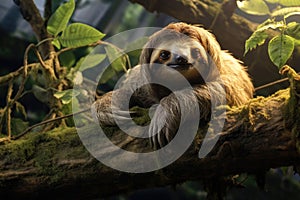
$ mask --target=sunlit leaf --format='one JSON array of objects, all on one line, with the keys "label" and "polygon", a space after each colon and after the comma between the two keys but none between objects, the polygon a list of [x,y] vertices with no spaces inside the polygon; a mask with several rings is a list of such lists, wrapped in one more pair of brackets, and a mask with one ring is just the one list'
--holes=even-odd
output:
[{"label": "sunlit leaf", "polygon": [[110,64],[113,69],[114,70],[118,72],[123,70],[126,69],[126,55],[119,50],[118,48],[111,46],[106,46],[105,49],[107,56],[109,60]]},{"label": "sunlit leaf", "polygon": [[266,32],[262,31],[256,31],[250,36],[251,37],[247,39],[245,45],[245,51],[244,55],[249,51],[253,50],[254,49],[258,46],[263,45],[265,41],[268,37],[268,34]]},{"label": "sunlit leaf", "polygon": [[270,28],[275,30],[275,29],[284,27],[286,25],[282,22],[284,21],[278,21],[280,22],[274,21],[269,21],[269,23],[266,23],[259,25],[256,31],[261,32],[259,31],[264,31]]},{"label": "sunlit leaf", "polygon": [[53,39],[52,43],[58,50],[61,49],[61,45],[59,40],[57,39],[59,38],[54,38],[54,41]]},{"label": "sunlit leaf", "polygon": [[79,92],[77,91],[73,91],[73,89],[69,89],[67,90],[61,91],[54,93],[54,97],[56,97],[56,98],[61,100],[63,104],[69,104],[72,100],[73,96],[75,97],[79,95]]},{"label": "sunlit leaf", "polygon": [[67,26],[67,27],[59,38],[60,43],[65,47],[69,47],[74,48],[88,45],[98,41],[106,35],[102,33],[96,29],[88,25],[80,23],[74,23]]},{"label": "sunlit leaf", "polygon": [[278,0],[278,3],[285,6],[300,6],[300,1],[298,0]]},{"label": "sunlit leaf", "polygon": [[56,36],[65,29],[74,11],[75,7],[75,2],[74,0],[70,0],[69,2],[63,4],[53,13],[49,19],[47,26],[47,31],[51,34],[55,36]]},{"label": "sunlit leaf", "polygon": [[270,14],[269,8],[268,7],[266,3],[262,0],[246,0],[242,1],[237,1],[237,6],[243,11],[249,14],[256,15],[265,15]]},{"label": "sunlit leaf", "polygon": [[285,64],[292,54],[292,53],[294,49],[294,39],[289,36],[281,34],[281,35],[275,37],[270,40],[268,47],[268,53],[271,60],[278,68],[280,68]]},{"label": "sunlit leaf", "polygon": [[104,54],[91,54],[87,56],[80,59],[80,60],[76,66],[77,69],[82,72],[83,71],[85,70],[96,66],[103,61],[106,57],[106,55]]},{"label": "sunlit leaf", "polygon": [[299,15],[300,13],[300,7],[288,7],[286,8],[282,8],[273,12],[271,16],[274,17],[280,16],[284,16],[285,18],[289,17],[293,15]]},{"label": "sunlit leaf", "polygon": [[287,25],[286,33],[290,36],[298,40],[300,40],[300,24],[295,22],[292,22]]},{"label": "sunlit leaf", "polygon": [[278,3],[284,6],[300,6],[300,1],[298,0],[265,0],[266,2],[271,3]]}]

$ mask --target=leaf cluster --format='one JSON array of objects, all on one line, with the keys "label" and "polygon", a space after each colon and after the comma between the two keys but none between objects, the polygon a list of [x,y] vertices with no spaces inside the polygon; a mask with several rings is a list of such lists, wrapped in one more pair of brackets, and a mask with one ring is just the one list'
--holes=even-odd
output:
[{"label": "leaf cluster", "polygon": [[[60,118],[71,113],[74,109],[79,109],[79,95],[91,96],[95,96],[94,91],[80,90],[71,89],[75,84],[79,85],[87,82],[96,86],[98,83],[88,80],[84,82],[84,78],[83,74],[102,63],[109,65],[102,75],[100,83],[107,83],[115,76],[127,70],[131,65],[129,57],[123,50],[112,44],[101,40],[105,34],[86,24],[80,23],[71,23],[71,19],[75,9],[75,0],[70,0],[58,6],[49,19],[44,20],[46,24],[46,30],[49,36],[37,44],[31,44],[27,47],[24,58],[24,66],[18,70],[7,75],[0,77],[0,83],[8,85],[7,100],[7,104],[4,108],[0,108],[0,133],[6,134],[9,137],[0,138],[0,142],[18,138],[19,133],[30,128],[25,107],[19,100],[25,95],[30,93],[40,102],[48,106],[50,111],[44,120],[51,119]],[[43,57],[40,52],[39,47],[46,43],[52,43],[53,50],[48,50],[49,55]],[[28,64],[28,51],[33,51],[38,59],[38,63]],[[68,125],[72,127],[73,123],[71,119],[63,120],[56,125]],[[20,84],[21,77],[21,86],[16,95],[13,90],[15,84]],[[100,45],[102,47],[101,51],[93,51],[93,48]],[[25,82],[30,86],[24,89]],[[44,117],[45,113],[40,117],[38,121]],[[19,129],[15,128],[17,122]],[[129,43],[127,48],[131,48]],[[134,41],[132,46],[136,45]]]},{"label": "leaf cluster", "polygon": [[[253,34],[246,40],[245,47],[245,54],[250,51],[254,49],[258,46],[262,45],[266,42],[270,35],[269,29],[277,31],[276,35],[272,37],[268,43],[268,53],[271,60],[279,69],[285,64],[291,56],[294,50],[295,46],[300,45],[300,23],[293,21],[288,22],[288,18],[296,15],[300,15],[300,1],[296,0],[247,0],[243,1],[237,1],[238,7],[243,11],[249,14],[256,15],[266,15],[270,17],[256,28]],[[271,10],[270,7],[276,5],[277,5],[275,9]]]}]

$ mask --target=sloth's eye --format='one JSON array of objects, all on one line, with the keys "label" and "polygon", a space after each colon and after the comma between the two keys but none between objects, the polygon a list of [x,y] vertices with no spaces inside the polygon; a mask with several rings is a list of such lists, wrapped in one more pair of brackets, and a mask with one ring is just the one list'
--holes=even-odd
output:
[{"label": "sloth's eye", "polygon": [[162,50],[159,55],[160,59],[165,60],[169,59],[170,57],[170,52],[165,50]]},{"label": "sloth's eye", "polygon": [[191,49],[191,56],[195,59],[197,59],[201,57],[201,54],[199,49],[197,48],[193,48],[195,49]]}]

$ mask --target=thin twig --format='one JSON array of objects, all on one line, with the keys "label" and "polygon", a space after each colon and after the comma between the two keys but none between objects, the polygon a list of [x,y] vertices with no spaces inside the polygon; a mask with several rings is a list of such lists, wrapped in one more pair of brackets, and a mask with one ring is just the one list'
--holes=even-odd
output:
[{"label": "thin twig", "polygon": [[49,41],[53,41],[55,39],[53,38],[47,38],[45,39],[40,41],[34,46],[38,47],[44,43]]},{"label": "thin twig", "polygon": [[34,47],[34,51],[41,65],[46,69],[48,68],[46,64],[44,62],[41,56],[41,55],[37,49],[35,45]]},{"label": "thin twig", "polygon": [[8,88],[7,95],[6,101],[7,99],[6,113],[4,113],[6,116],[6,127],[8,139],[12,138],[11,137],[11,111],[13,104],[13,100],[12,102],[11,98],[13,91],[13,81],[10,81]]},{"label": "thin twig", "polygon": [[22,80],[18,90],[17,93],[13,99],[11,103],[12,103],[12,105],[18,100],[22,93],[24,89],[25,84],[27,77],[28,73],[27,68],[28,70],[28,54],[31,48],[35,48],[35,45],[34,44],[30,44],[26,49],[25,51],[24,58],[23,63],[24,61],[24,67]]},{"label": "thin twig", "polygon": [[[21,67],[15,71],[0,77],[0,85],[4,85],[8,83],[12,80],[18,77],[23,74],[24,66]],[[37,68],[38,67],[38,63],[31,63],[33,64],[28,64],[27,66],[27,70],[34,68]]]},{"label": "thin twig", "polygon": [[[269,87],[283,82],[288,81],[288,78],[284,78],[279,80],[278,80],[265,84],[261,86],[256,87],[255,90],[256,91]],[[297,73],[300,74],[300,72]]]},{"label": "thin twig", "polygon": [[[7,104],[5,108],[3,116],[6,116],[7,133],[9,140],[11,137],[11,109],[15,103],[19,98],[21,96],[24,89],[25,84],[27,77],[27,71],[28,63],[27,61],[28,57],[28,53],[30,49],[34,47],[34,44],[30,44],[26,49],[25,51],[24,60],[24,67],[22,80],[16,95],[15,95],[13,99],[11,99],[13,87],[13,83],[12,79],[10,80],[8,88],[7,97]],[[0,123],[2,124],[2,120]],[[2,127],[1,128],[2,130]]]},{"label": "thin twig", "polygon": [[29,127],[24,131],[18,135],[15,136],[10,139],[15,140],[16,140],[22,137],[32,130],[33,129],[40,126],[56,121],[67,118],[73,116],[89,111],[91,109],[85,109],[77,112],[62,116],[56,118],[43,121],[39,123],[35,124],[30,127]]}]

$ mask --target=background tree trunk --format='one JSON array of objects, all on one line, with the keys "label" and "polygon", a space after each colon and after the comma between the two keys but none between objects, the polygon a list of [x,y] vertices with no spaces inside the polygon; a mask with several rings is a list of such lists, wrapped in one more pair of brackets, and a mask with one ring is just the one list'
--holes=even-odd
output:
[{"label": "background tree trunk", "polygon": [[[281,78],[277,68],[270,60],[267,51],[267,45],[264,45],[248,53],[244,56],[244,50],[245,42],[254,31],[258,24],[250,21],[234,12],[238,10],[235,0],[226,0],[222,4],[209,0],[194,0],[190,1],[182,0],[128,0],[133,3],[137,3],[141,5],[150,12],[164,13],[181,21],[193,24],[201,24],[207,29],[212,31],[221,45],[222,49],[228,50],[237,58],[243,61],[248,68],[250,74],[254,81],[254,85],[257,87]],[[298,71],[300,71],[300,58],[299,47],[294,53],[288,64]],[[287,83],[270,87],[264,92],[259,91],[257,94],[266,94],[268,95],[273,93],[279,89],[287,86]],[[251,18],[254,16],[247,15]],[[274,32],[270,34],[275,34]]]}]

